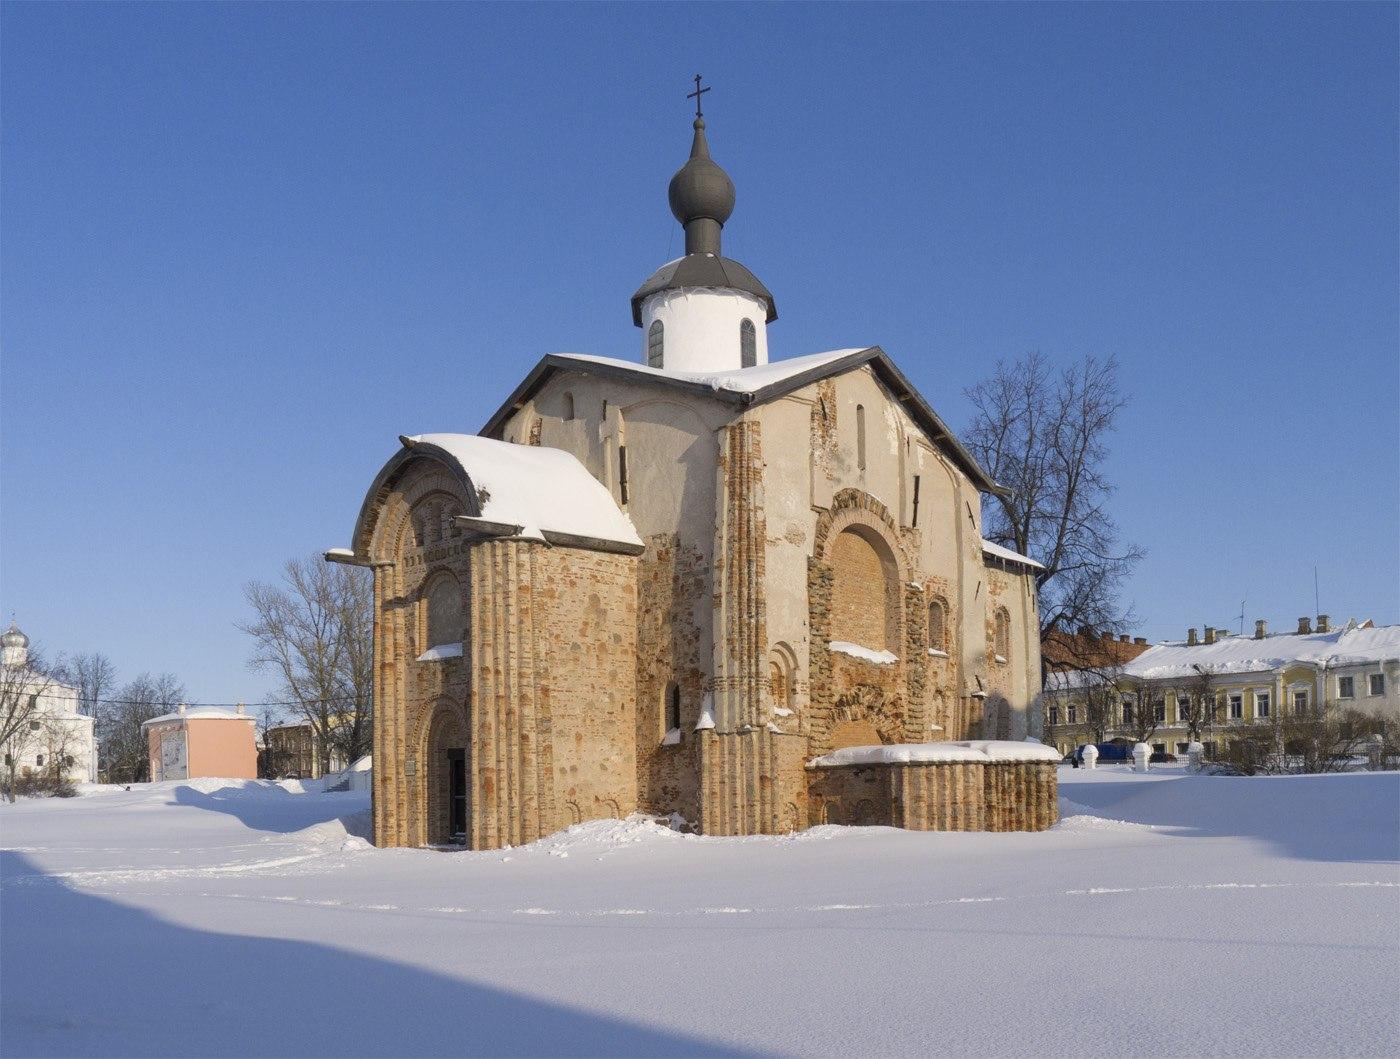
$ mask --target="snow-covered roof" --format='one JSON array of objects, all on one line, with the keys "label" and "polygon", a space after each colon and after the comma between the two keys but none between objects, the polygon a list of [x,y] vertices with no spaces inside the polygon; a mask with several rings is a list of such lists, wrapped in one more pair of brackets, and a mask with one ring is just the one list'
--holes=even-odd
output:
[{"label": "snow-covered roof", "polygon": [[686,373],[654,368],[632,361],[582,354],[558,354],[562,359],[602,365],[643,375],[706,386],[714,390],[742,394],[752,394],[767,386],[781,383],[802,373],[862,352],[866,347],[849,348],[789,358],[751,367],[715,372]]},{"label": "snow-covered roof", "polygon": [[231,708],[212,706],[188,706],[182,711],[177,711],[154,717],[144,722],[142,727],[160,723],[178,720],[203,719],[224,719],[248,721],[252,722],[255,718]]},{"label": "snow-covered roof", "polygon": [[1031,558],[983,538],[982,541],[983,553],[994,556],[1003,560],[1027,566],[1036,569],[1044,569],[1044,566]]},{"label": "snow-covered roof", "polygon": [[1056,749],[1034,741],[986,740],[973,740],[904,744],[875,745],[843,748],[810,761],[807,766],[817,768],[863,765],[966,762],[997,763],[1047,761],[1058,762],[1062,756]]},{"label": "snow-covered roof", "polygon": [[608,490],[570,453],[554,448],[513,444],[478,435],[435,433],[400,437],[404,449],[388,461],[369,489],[354,530],[355,550],[334,549],[326,553],[328,560],[365,559],[377,508],[385,488],[410,458],[423,455],[443,461],[468,494],[469,514],[486,532],[508,533],[558,544],[640,553],[644,546],[630,519],[617,505]]},{"label": "snow-covered roof", "polygon": [[877,378],[892,391],[901,406],[936,445],[945,451],[982,491],[1005,492],[966,449],[881,347],[872,346],[864,348],[854,347],[777,360],[761,365],[718,372],[688,373],[652,368],[636,361],[582,354],[548,353],[496,410],[480,431],[483,436],[502,437],[507,422],[558,371],[575,371],[623,380],[652,381],[745,407],[779,398],[810,383],[868,365]]},{"label": "snow-covered roof", "polygon": [[429,445],[455,460],[477,490],[482,520],[521,526],[520,535],[543,540],[546,530],[642,547],[642,543],[630,519],[618,507],[608,490],[595,479],[571,453],[552,448],[511,444],[475,435],[438,433],[413,436],[406,440],[413,446]]},{"label": "snow-covered roof", "polygon": [[[1145,680],[1172,680],[1197,676],[1197,667],[1216,675],[1267,674],[1298,664],[1329,668],[1400,661],[1400,625],[1365,628],[1346,627],[1325,633],[1291,633],[1271,635],[1258,639],[1248,636],[1226,636],[1211,644],[1189,644],[1178,641],[1155,645],[1122,666],[1122,675]],[[1094,680],[1091,675],[1074,671],[1052,671],[1046,675],[1045,688],[1050,691],[1075,689]]]}]

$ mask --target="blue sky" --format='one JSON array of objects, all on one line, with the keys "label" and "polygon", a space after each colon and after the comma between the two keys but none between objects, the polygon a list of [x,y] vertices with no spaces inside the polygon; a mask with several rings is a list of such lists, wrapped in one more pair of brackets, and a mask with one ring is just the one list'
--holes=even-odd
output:
[{"label": "blue sky", "polygon": [[769,331],[773,357],[880,343],[953,425],[968,421],[963,391],[1002,358],[1038,349],[1052,359],[1115,354],[1131,399],[1111,458],[1123,531],[1149,550],[1130,591],[1149,638],[1181,636],[1186,626],[1267,617],[1279,628],[1312,611],[1315,564],[1324,612],[1400,622],[1400,268],[1397,264],[1399,34],[1396,5],[798,6],[4,5],[0,42],[0,181],[1,606],[51,651],[104,650],[126,678],[143,669],[176,671],[199,700],[259,699],[272,684],[247,668],[242,584],[275,577],[285,558],[345,544],[365,487],[403,432],[474,430],[544,352],[640,353],[627,299],[640,281],[683,246],[664,189],[688,151],[690,76],[704,73],[711,147],[739,191],[724,244],[774,291],[782,317]]}]

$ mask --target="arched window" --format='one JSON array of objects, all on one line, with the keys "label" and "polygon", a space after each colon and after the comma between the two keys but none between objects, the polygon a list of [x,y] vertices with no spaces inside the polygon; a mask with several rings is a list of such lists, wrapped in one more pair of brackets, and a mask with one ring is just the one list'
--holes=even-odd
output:
[{"label": "arched window", "polygon": [[933,650],[947,651],[947,640],[946,621],[947,617],[946,604],[940,599],[935,599],[930,602],[928,610],[928,647]]},{"label": "arched window", "polygon": [[769,656],[769,690],[773,708],[778,718],[791,716],[794,710],[794,679],[796,659],[788,645],[781,643],[773,647]]},{"label": "arched window", "polygon": [[648,330],[647,355],[647,362],[649,367],[661,369],[664,365],[664,327],[662,321],[655,319]]},{"label": "arched window", "polygon": [[574,395],[570,392],[566,392],[563,396],[563,419],[566,421],[573,421],[576,417]]},{"label": "arched window", "polygon": [[857,405],[856,410],[857,444],[858,468],[863,472],[866,467],[866,434],[865,411],[863,405]]},{"label": "arched window", "polygon": [[862,527],[842,530],[831,544],[828,557],[833,573],[831,595],[829,641],[852,644],[875,651],[899,651],[898,588],[899,581],[896,564],[888,546],[878,534]]},{"label": "arched window", "polygon": [[741,367],[752,367],[756,365],[756,328],[752,321],[746,318],[740,324]]},{"label": "arched window", "polygon": [[1010,652],[1010,618],[1008,612],[1003,608],[999,608],[996,613],[995,620],[995,638],[994,647],[996,655],[1002,660],[1008,659]]},{"label": "arched window", "polygon": [[667,683],[665,691],[665,711],[664,726],[666,731],[679,731],[681,724],[681,699],[679,685],[673,681]]},{"label": "arched window", "polygon": [[450,576],[440,578],[431,588],[427,596],[427,638],[429,648],[461,643],[464,637],[464,627],[461,589],[455,579]]}]

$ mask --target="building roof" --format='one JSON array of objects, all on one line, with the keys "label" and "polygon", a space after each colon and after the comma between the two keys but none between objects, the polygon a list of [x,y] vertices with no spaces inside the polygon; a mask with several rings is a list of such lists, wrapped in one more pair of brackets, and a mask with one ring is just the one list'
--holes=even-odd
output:
[{"label": "building roof", "polygon": [[1366,628],[1346,627],[1325,633],[1290,633],[1265,636],[1261,639],[1248,636],[1227,636],[1211,644],[1162,643],[1154,646],[1127,664],[1123,669],[1128,675],[1150,680],[1183,678],[1198,675],[1197,665],[1220,675],[1275,672],[1293,664],[1306,664],[1326,668],[1400,660],[1400,625]]},{"label": "building roof", "polygon": [[188,706],[183,709],[148,719],[142,724],[143,728],[154,724],[179,720],[204,719],[220,719],[237,720],[253,722],[254,718],[246,713],[225,707],[211,706]]},{"label": "building roof", "polygon": [[[1191,679],[1204,672],[1220,676],[1239,676],[1273,674],[1296,664],[1325,668],[1387,663],[1400,664],[1400,625],[1359,628],[1352,625],[1325,633],[1292,633],[1271,635],[1260,638],[1245,636],[1225,636],[1210,644],[1177,642],[1155,644],[1122,663],[1119,673],[1126,677],[1152,681]],[[1099,679],[1090,673],[1052,668],[1045,677],[1046,690],[1070,690]],[[1104,641],[1103,648],[1130,648],[1134,645]],[[1043,652],[1050,665],[1054,653],[1048,639]],[[1094,666],[1080,662],[1085,669]]]},{"label": "building roof", "polygon": [[620,380],[650,382],[743,407],[772,401],[811,383],[867,365],[912,418],[949,457],[967,474],[979,489],[989,492],[1005,492],[973,457],[879,346],[831,351],[775,361],[752,367],[709,373],[684,373],[652,368],[636,362],[581,354],[547,354],[482,427],[481,435],[498,438],[507,420],[545,385],[552,376],[564,370]]},{"label": "building roof", "polygon": [[778,316],[773,296],[763,283],[746,267],[735,260],[714,254],[697,253],[684,256],[662,265],[635,292],[631,300],[633,320],[636,326],[642,326],[642,304],[652,295],[664,290],[695,288],[718,289],[732,289],[753,295],[766,305],[766,321],[772,323]]},{"label": "building roof", "polygon": [[440,460],[461,484],[469,510],[466,517],[483,532],[531,538],[561,544],[638,554],[645,548],[630,519],[617,505],[607,488],[597,481],[572,454],[553,448],[512,444],[478,435],[439,433],[400,437],[403,448],[385,464],[367,493],[354,530],[354,550],[334,549],[327,558],[367,560],[370,528],[381,496],[409,460],[418,455]]}]

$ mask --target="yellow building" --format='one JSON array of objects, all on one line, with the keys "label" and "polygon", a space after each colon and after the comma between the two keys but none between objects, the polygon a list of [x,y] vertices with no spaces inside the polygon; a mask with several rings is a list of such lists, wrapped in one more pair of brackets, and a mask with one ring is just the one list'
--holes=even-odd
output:
[{"label": "yellow building", "polygon": [[1047,675],[1044,698],[1046,741],[1066,753],[1087,742],[1140,735],[1148,725],[1137,723],[1139,710],[1152,711],[1149,741],[1157,751],[1184,754],[1190,740],[1193,716],[1208,757],[1220,752],[1228,740],[1253,725],[1306,714],[1325,704],[1400,719],[1400,626],[1374,627],[1370,621],[1333,630],[1327,615],[1319,615],[1315,629],[1310,618],[1300,618],[1296,632],[1269,635],[1265,621],[1257,621],[1254,636],[1244,637],[1207,627],[1202,638],[1191,628],[1185,640],[1154,645],[1128,661],[1086,669],[1066,669]]}]

